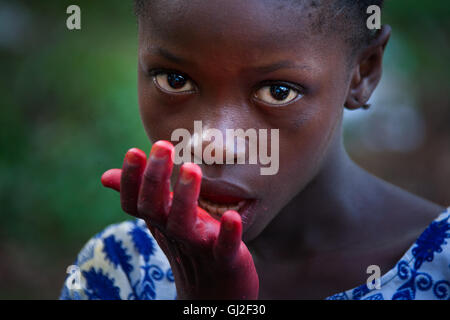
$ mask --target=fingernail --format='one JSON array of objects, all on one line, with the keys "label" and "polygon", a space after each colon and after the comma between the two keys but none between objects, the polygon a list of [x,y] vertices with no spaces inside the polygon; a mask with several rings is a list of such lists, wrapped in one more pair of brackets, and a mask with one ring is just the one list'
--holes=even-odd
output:
[{"label": "fingernail", "polygon": [[167,159],[171,154],[171,150],[167,148],[156,145],[154,145],[151,150],[150,157],[151,159],[160,160]]},{"label": "fingernail", "polygon": [[181,169],[180,182],[184,184],[189,184],[194,180],[195,172],[194,172],[191,170],[184,168]]},{"label": "fingernail", "polygon": [[184,184],[190,184],[192,181],[194,177],[194,174],[188,170],[182,168],[180,178],[180,182]]},{"label": "fingernail", "polygon": [[180,172],[180,180],[183,184],[187,184],[191,183],[194,178],[196,177],[201,180],[202,176],[201,170],[199,166],[193,163],[191,163],[187,162],[182,165]]},{"label": "fingernail", "polygon": [[126,156],[126,160],[129,164],[134,165],[139,165],[141,162],[140,156],[137,153],[137,152],[132,149],[131,149],[127,152]]}]

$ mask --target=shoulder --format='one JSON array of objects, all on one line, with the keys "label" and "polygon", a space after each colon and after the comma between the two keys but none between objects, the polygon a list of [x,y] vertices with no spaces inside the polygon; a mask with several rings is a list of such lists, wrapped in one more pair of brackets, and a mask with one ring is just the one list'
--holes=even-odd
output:
[{"label": "shoulder", "polygon": [[446,300],[450,299],[450,207],[440,213],[423,231],[410,248],[397,263],[394,268],[380,278],[380,288],[373,288],[369,289],[367,283],[356,288],[328,297],[327,299],[388,300]]},{"label": "shoulder", "polygon": [[144,221],[139,219],[136,219],[115,224],[109,226],[93,237],[85,244],[79,253],[71,270],[68,269],[69,274],[65,282],[60,298],[65,299],[174,299],[176,294],[175,284],[168,260],[147,228]]},{"label": "shoulder", "polygon": [[450,299],[450,208],[448,208],[431,222],[418,238],[402,259],[396,266],[396,277],[393,282],[395,288],[395,292],[393,292],[392,299],[414,299],[419,300],[442,299]]},{"label": "shoulder", "polygon": [[447,212],[447,208],[419,196],[387,182],[383,181],[380,185],[379,199],[378,197],[381,208],[376,211],[382,213],[381,223],[378,227],[382,230],[391,230],[383,236],[401,249],[399,253],[404,253],[422,234],[434,221]]},{"label": "shoulder", "polygon": [[[427,266],[426,262],[436,262],[440,259],[443,259],[448,262],[445,266],[443,266],[449,277],[450,275],[450,206],[434,220],[429,225],[416,241],[411,251],[412,258],[414,259],[414,268],[417,269]],[[434,263],[434,265],[427,264],[436,268],[441,265]]]}]

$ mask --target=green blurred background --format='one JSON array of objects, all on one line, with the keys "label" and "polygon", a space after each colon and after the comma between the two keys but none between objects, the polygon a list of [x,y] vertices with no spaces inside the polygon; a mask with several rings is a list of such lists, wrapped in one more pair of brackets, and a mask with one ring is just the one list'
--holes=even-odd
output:
[{"label": "green blurred background", "polygon": [[[130,218],[121,211],[118,194],[101,186],[99,177],[107,168],[120,167],[126,150],[133,146],[149,152],[150,146],[139,117],[137,102],[137,35],[132,0],[86,1],[0,1],[0,216],[0,299],[53,299],[58,298],[67,266],[73,262],[79,250],[89,238],[109,224]],[[445,206],[450,206],[450,83],[448,73],[450,69],[450,1],[388,0],[381,21],[393,26],[393,34],[387,49],[383,79],[372,100],[372,109],[345,113],[345,143],[352,157],[367,170],[410,191]],[[66,9],[71,3],[81,6],[82,30],[70,32],[66,27]]]}]

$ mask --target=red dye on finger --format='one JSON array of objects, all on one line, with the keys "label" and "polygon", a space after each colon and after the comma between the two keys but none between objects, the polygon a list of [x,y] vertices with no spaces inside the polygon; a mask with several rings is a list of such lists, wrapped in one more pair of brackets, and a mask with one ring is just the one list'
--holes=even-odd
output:
[{"label": "red dye on finger", "polygon": [[128,164],[133,165],[140,165],[145,163],[146,157],[145,153],[142,151],[136,148],[131,148],[133,149],[128,150],[125,157]]},{"label": "red dye on finger", "polygon": [[120,189],[121,169],[112,169],[103,173],[101,180],[102,185],[106,187],[111,188],[115,190],[120,191]]},{"label": "red dye on finger", "polygon": [[172,144],[169,141],[161,140],[153,144],[150,154],[151,159],[152,158],[159,159],[166,159],[172,156],[172,155],[174,148]]},{"label": "red dye on finger", "polygon": [[201,170],[199,166],[193,163],[186,163],[181,167],[180,180],[181,182],[185,184],[192,182],[195,178],[201,180],[202,176],[202,174]]},{"label": "red dye on finger", "polygon": [[221,219],[221,223],[225,224],[224,225],[224,227],[227,231],[236,230],[241,231],[241,219],[240,215],[236,211],[230,210],[224,213]]},{"label": "red dye on finger", "polygon": [[226,220],[223,222],[225,230],[230,231],[232,231],[234,228],[234,222],[230,220]]}]

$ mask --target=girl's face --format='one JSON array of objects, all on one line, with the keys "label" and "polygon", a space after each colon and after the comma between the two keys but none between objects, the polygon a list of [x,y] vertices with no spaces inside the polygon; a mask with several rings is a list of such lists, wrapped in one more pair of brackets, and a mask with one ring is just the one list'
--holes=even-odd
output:
[{"label": "girl's face", "polygon": [[[276,175],[260,175],[260,165],[243,164],[221,165],[201,165],[204,177],[201,195],[215,194],[250,199],[250,206],[243,217],[244,240],[254,239],[278,213],[316,176],[325,160],[333,158],[334,147],[340,144],[340,132],[343,107],[349,87],[348,52],[346,44],[335,35],[316,32],[310,28],[317,20],[318,9],[309,9],[294,5],[281,6],[269,1],[210,0],[206,1],[173,1],[161,3],[153,1],[146,16],[139,19],[139,107],[145,129],[151,141],[170,140],[174,129],[184,128],[193,133],[195,120],[201,120],[203,127],[220,129],[225,137],[225,129],[279,129],[279,169]],[[175,167],[173,181],[177,179],[178,171]]]}]

